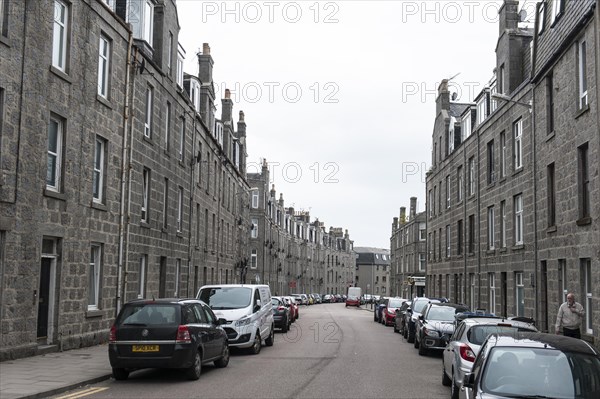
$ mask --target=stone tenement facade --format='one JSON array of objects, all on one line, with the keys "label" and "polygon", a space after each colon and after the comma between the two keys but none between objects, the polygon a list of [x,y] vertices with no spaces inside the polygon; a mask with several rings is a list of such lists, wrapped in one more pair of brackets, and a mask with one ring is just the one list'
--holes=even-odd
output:
[{"label": "stone tenement facade", "polygon": [[246,282],[259,282],[270,285],[272,292],[282,295],[295,293],[346,294],[348,286],[353,286],[355,281],[355,252],[347,230],[330,227],[328,232],[319,220],[311,221],[309,212],[297,211],[292,207],[285,207],[282,193],[278,200],[274,185],[269,190],[270,174],[268,163],[264,159],[260,173],[248,173],[248,182],[251,187],[250,216],[251,230],[249,246],[250,257],[244,275]]},{"label": "stone tenement facade", "polygon": [[424,296],[425,288],[427,242],[426,231],[426,212],[417,213],[417,197],[411,197],[408,218],[405,207],[400,207],[400,218],[393,218],[391,243],[391,262],[390,295],[408,299],[418,296]]},{"label": "stone tenement facade", "polygon": [[391,268],[390,250],[370,247],[355,247],[356,255],[356,264],[357,274],[355,286],[361,287],[363,294],[382,296],[390,296],[390,281],[395,277]]},{"label": "stone tenement facade", "polygon": [[499,14],[499,36],[496,51],[497,62],[494,77],[472,104],[460,104],[451,100],[447,80],[440,84],[433,138],[433,165],[427,176],[427,240],[428,244],[427,295],[442,296],[502,315],[532,317],[540,330],[553,332],[556,313],[567,292],[574,292],[586,310],[582,331],[584,339],[598,346],[600,331],[599,289],[600,269],[600,237],[598,221],[600,214],[600,177],[598,171],[600,148],[597,78],[598,32],[597,22],[598,0],[569,1],[554,0],[538,2],[534,28],[521,28],[517,0],[505,0]]},{"label": "stone tenement facade", "polygon": [[30,355],[46,350],[68,349],[104,342],[116,313],[124,302],[139,297],[194,296],[201,283],[238,282],[243,259],[248,252],[248,185],[245,178],[246,128],[243,112],[235,130],[231,99],[223,98],[221,119],[214,118],[214,92],[210,48],[206,43],[198,56],[199,72],[188,76],[183,70],[185,51],[178,43],[179,25],[175,0],[39,0],[1,2],[0,15],[0,294],[0,360]]}]

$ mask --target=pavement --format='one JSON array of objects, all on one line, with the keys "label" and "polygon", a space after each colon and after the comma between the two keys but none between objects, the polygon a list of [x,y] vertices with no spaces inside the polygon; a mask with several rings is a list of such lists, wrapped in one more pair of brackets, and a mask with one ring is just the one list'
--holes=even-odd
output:
[{"label": "pavement", "polygon": [[86,348],[76,349],[19,359],[0,362],[0,398],[5,399],[28,398],[43,398],[62,393],[79,387],[109,379],[111,375],[111,369],[108,357],[108,345],[104,344]]},{"label": "pavement", "polygon": [[[108,344],[104,344],[85,348],[52,353],[9,361],[0,362],[0,399],[28,399],[48,397],[111,378],[111,369],[108,357]],[[373,311],[368,305],[363,305],[359,309]]]}]

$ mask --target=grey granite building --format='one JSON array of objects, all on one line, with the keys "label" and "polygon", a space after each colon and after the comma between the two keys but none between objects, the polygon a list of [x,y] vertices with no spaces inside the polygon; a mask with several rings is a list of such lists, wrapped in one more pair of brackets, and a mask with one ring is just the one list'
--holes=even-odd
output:
[{"label": "grey granite building", "polygon": [[390,252],[388,249],[384,249],[368,247],[355,247],[356,255],[356,264],[357,274],[355,286],[361,287],[363,294],[382,296],[394,296],[390,291],[390,280],[396,277],[392,270]]},{"label": "grey granite building", "polygon": [[298,293],[345,294],[348,286],[353,286],[355,279],[355,258],[353,243],[346,229],[330,227],[328,232],[319,220],[312,221],[308,211],[297,211],[292,207],[285,207],[283,194],[277,195],[274,185],[270,185],[270,173],[267,161],[263,160],[260,173],[248,173],[248,181],[251,187],[250,217],[251,231],[249,243],[249,261],[244,273],[245,281],[267,283],[273,292],[281,295]]},{"label": "grey granite building", "polygon": [[404,206],[400,208],[400,216],[393,219],[392,232],[390,243],[391,270],[392,276],[390,280],[390,295],[405,298],[411,298],[425,295],[427,257],[426,212],[417,213],[417,197],[411,197],[408,217]]},{"label": "grey granite building", "polygon": [[433,138],[432,167],[427,176],[427,233],[428,249],[427,294],[442,296],[502,315],[532,317],[542,331],[552,331],[557,309],[571,290],[586,309],[582,337],[597,345],[599,332],[598,290],[600,249],[598,160],[600,145],[598,124],[597,0],[538,2],[534,27],[520,28],[519,1],[505,0],[499,15],[499,36],[496,51],[497,63],[494,76],[471,105],[453,102],[446,80],[439,87]]},{"label": "grey granite building", "polygon": [[248,251],[248,185],[245,178],[246,137],[244,116],[241,112],[236,131],[230,98],[223,99],[221,119],[215,118],[211,51],[206,43],[198,56],[199,72],[189,76],[183,72],[184,49],[178,44],[179,25],[175,1],[133,0],[41,0],[1,2],[0,37],[0,291],[1,359],[90,345],[105,341],[116,313],[123,302],[139,297],[193,296],[202,283],[240,281],[242,258]]}]

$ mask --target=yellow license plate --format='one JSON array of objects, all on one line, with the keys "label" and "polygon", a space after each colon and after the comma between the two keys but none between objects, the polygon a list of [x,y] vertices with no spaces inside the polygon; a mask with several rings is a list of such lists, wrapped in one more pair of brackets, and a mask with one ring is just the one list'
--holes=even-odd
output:
[{"label": "yellow license plate", "polygon": [[159,350],[159,345],[133,345],[132,348],[132,352],[158,352]]}]

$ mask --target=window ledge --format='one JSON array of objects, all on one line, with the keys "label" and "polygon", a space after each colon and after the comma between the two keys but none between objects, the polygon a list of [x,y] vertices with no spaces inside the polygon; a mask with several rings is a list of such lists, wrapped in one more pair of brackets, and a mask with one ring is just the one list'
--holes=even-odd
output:
[{"label": "window ledge", "polygon": [[200,250],[200,246],[199,245],[195,245],[195,250],[198,251]]},{"label": "window ledge", "polygon": [[515,176],[523,172],[524,168],[522,165],[521,167],[520,167],[513,172],[513,176]]},{"label": "window ledge", "polygon": [[63,201],[67,201],[67,197],[65,193],[62,193],[50,190],[46,188],[43,194],[48,197]]},{"label": "window ledge", "polygon": [[492,182],[488,182],[487,185],[487,189],[491,189],[495,187],[496,186],[496,182],[495,180]]},{"label": "window ledge", "polygon": [[102,95],[97,94],[96,97],[97,101],[99,102],[108,108],[112,110],[113,108],[113,107],[109,99],[106,98],[101,96]]},{"label": "window ledge", "polygon": [[50,72],[51,72],[63,80],[70,84],[74,83],[73,82],[72,79],[69,75],[53,66],[50,66]]},{"label": "window ledge", "polygon": [[179,159],[179,161],[178,161],[180,166],[184,168],[186,167],[186,165],[184,161],[184,160]]},{"label": "window ledge", "polygon": [[150,226],[149,222],[145,221],[140,221],[140,227],[149,229],[150,227]]},{"label": "window ledge", "polygon": [[506,175],[502,177],[498,180],[499,185],[501,183],[504,183],[506,180]]},{"label": "window ledge", "polygon": [[556,232],[557,230],[557,226],[555,225],[551,226],[549,226],[546,231],[547,234]]},{"label": "window ledge", "polygon": [[161,226],[161,232],[163,233],[167,233],[168,235],[168,228],[163,226],[162,228]]},{"label": "window ledge", "polygon": [[554,129],[553,131],[548,133],[546,137],[546,142],[547,142],[553,139],[555,136],[556,135]]},{"label": "window ledge", "polygon": [[90,309],[86,311],[86,318],[91,318],[102,317],[103,315],[103,311],[99,309]]},{"label": "window ledge", "polygon": [[10,48],[11,47],[9,42],[8,38],[2,35],[0,35],[0,43],[4,44],[5,45]]},{"label": "window ledge", "polygon": [[183,236],[183,233],[180,231],[176,233],[176,236],[180,238],[184,237]]},{"label": "window ledge", "polygon": [[163,152],[166,157],[170,158],[170,153],[168,149],[164,149]]},{"label": "window ledge", "polygon": [[104,204],[92,201],[91,205],[91,208],[96,209],[102,211],[108,211],[108,209],[106,205]]},{"label": "window ledge", "polygon": [[585,107],[580,108],[579,107],[575,113],[574,118],[577,119],[583,115],[584,114],[588,112],[590,108],[589,103],[584,106]]},{"label": "window ledge", "polygon": [[506,247],[503,247],[499,249],[498,252],[501,253],[507,253],[507,251],[508,251]]},{"label": "window ledge", "polygon": [[486,255],[489,256],[494,256],[496,254],[496,250],[494,249],[487,249],[486,251]]},{"label": "window ledge", "polygon": [[474,257],[475,255],[475,253],[473,252],[471,252],[466,256],[470,257]]},{"label": "window ledge", "polygon": [[143,137],[144,141],[148,142],[150,145],[154,145],[154,143],[151,137],[152,137],[152,135],[149,137],[145,135],[143,135]]},{"label": "window ledge", "polygon": [[588,217],[581,218],[576,221],[577,226],[581,226],[588,225],[592,223],[592,218],[588,216]]},{"label": "window ledge", "polygon": [[512,248],[513,251],[522,250],[526,247],[525,246],[524,244],[516,244],[518,245],[514,245]]}]

